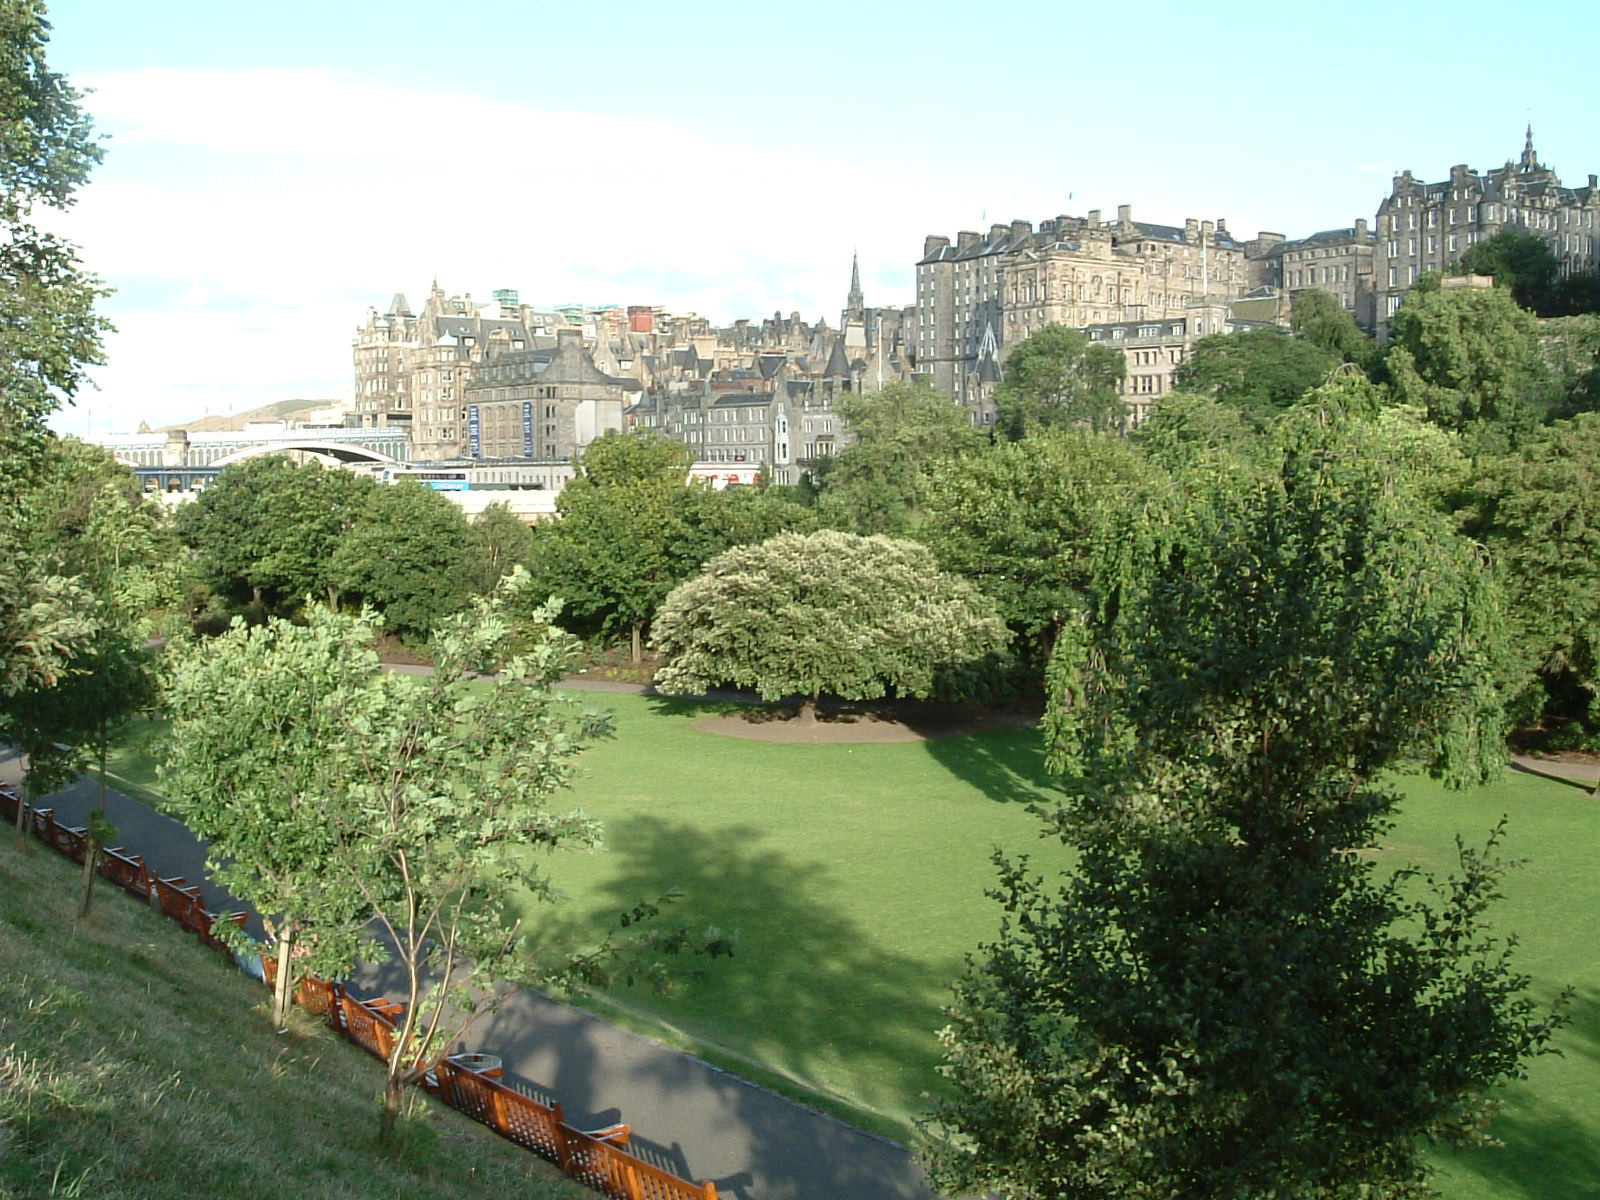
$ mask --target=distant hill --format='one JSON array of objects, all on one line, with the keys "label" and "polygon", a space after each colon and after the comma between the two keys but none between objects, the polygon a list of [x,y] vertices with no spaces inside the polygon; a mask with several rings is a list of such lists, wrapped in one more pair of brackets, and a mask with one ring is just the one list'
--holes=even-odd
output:
[{"label": "distant hill", "polygon": [[301,418],[316,410],[336,407],[341,403],[334,399],[311,400],[299,398],[275,402],[243,413],[227,415],[209,415],[196,420],[158,427],[151,432],[168,432],[181,429],[190,432],[241,432],[249,421],[291,421],[296,418]]}]

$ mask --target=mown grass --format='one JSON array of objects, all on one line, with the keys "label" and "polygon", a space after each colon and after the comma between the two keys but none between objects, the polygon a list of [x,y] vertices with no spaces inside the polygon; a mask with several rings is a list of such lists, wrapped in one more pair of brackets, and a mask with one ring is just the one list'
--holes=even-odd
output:
[{"label": "mown grass", "polygon": [[[995,933],[1001,913],[983,893],[994,881],[991,847],[1032,854],[1041,871],[1070,866],[1060,846],[1040,840],[1027,804],[1053,794],[1034,732],[1008,728],[918,744],[795,745],[728,738],[694,728],[700,717],[741,707],[588,693],[581,698],[614,711],[618,736],[589,750],[575,800],[606,823],[606,850],[550,862],[570,903],[528,912],[556,936],[598,923],[637,900],[676,889],[684,895],[666,914],[673,923],[718,925],[740,936],[735,957],[707,963],[665,996],[621,988],[586,1002],[622,1022],[894,1137],[904,1138],[939,1086],[937,1041],[949,979],[961,970],[963,956]],[[1382,863],[1450,871],[1456,834],[1477,846],[1504,813],[1511,817],[1502,855],[1526,863],[1506,876],[1503,899],[1490,916],[1497,930],[1520,937],[1515,960],[1543,1001],[1574,987],[1571,1022],[1556,1039],[1562,1055],[1541,1058],[1509,1089],[1493,1131],[1505,1148],[1435,1153],[1447,1200],[1528,1200],[1600,1194],[1600,885],[1600,803],[1561,783],[1511,772],[1495,785],[1453,794],[1424,779],[1401,780],[1407,798]],[[115,768],[132,780],[154,782],[149,754],[134,753]]]},{"label": "mown grass", "polygon": [[360,1051],[298,1016],[291,1034],[275,1035],[263,1007],[266,991],[173,924],[107,885],[89,918],[75,923],[77,867],[38,846],[23,850],[0,838],[0,1198],[82,1197],[109,1200],[223,1196],[231,1200],[300,1200],[309,1195],[347,1200],[394,1197],[454,1200],[466,1195],[563,1198],[593,1197],[538,1159],[419,1095],[396,1146],[380,1150],[374,1142],[382,1068]]},{"label": "mown grass", "polygon": [[[711,963],[666,996],[618,989],[598,1003],[643,1029],[853,1115],[862,1124],[902,1139],[937,1088],[939,1011],[964,955],[995,932],[1001,911],[983,892],[995,881],[990,847],[1031,854],[1040,870],[1069,866],[1061,847],[1040,840],[1025,804],[1051,795],[1036,733],[1015,728],[911,745],[787,745],[727,738],[693,728],[697,717],[718,709],[631,696],[592,697],[616,713],[617,737],[590,750],[577,799],[606,826],[607,852],[551,861],[573,902],[565,916],[603,914],[676,886],[685,896],[668,914],[674,923],[714,923],[740,934],[735,958]],[[1564,1055],[1535,1061],[1528,1079],[1511,1087],[1494,1133],[1507,1148],[1436,1155],[1449,1200],[1600,1195],[1600,877],[1600,804],[1573,787],[1513,772],[1494,785],[1462,794],[1416,778],[1401,781],[1407,797],[1383,861],[1449,872],[1457,833],[1479,846],[1503,813],[1511,817],[1502,855],[1527,862],[1509,873],[1491,922],[1521,940],[1515,959],[1542,1000],[1576,987],[1573,1021],[1557,1038]]]}]

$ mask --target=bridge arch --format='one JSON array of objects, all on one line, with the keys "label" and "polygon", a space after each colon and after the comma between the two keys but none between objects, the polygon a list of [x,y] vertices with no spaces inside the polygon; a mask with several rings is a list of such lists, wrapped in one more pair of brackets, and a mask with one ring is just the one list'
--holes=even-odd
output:
[{"label": "bridge arch", "polygon": [[404,465],[401,461],[375,450],[353,443],[311,439],[274,442],[244,447],[213,461],[210,466],[219,468],[246,461],[264,454],[298,452],[316,455],[343,463],[364,463],[380,465]]}]

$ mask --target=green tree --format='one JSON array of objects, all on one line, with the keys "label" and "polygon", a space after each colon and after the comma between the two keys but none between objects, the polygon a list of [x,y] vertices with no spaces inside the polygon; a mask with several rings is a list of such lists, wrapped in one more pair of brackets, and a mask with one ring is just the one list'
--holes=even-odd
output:
[{"label": "green tree", "polygon": [[923,385],[893,383],[874,393],[842,397],[837,408],[856,441],[831,459],[820,478],[819,511],[824,523],[864,533],[903,533],[916,528],[925,491],[927,474],[936,460],[973,453],[985,445],[985,436],[972,425],[969,413],[949,396]]},{"label": "green tree", "polygon": [[1199,340],[1174,373],[1174,385],[1182,391],[1200,393],[1237,407],[1254,420],[1264,420],[1295,403],[1325,379],[1340,363],[1340,356],[1305,338],[1297,337],[1276,326],[1265,326],[1229,333],[1212,334]]},{"label": "green tree", "polygon": [[69,667],[69,660],[76,647],[95,630],[96,623],[89,610],[90,598],[74,578],[48,573],[35,562],[22,556],[5,558],[3,540],[0,536],[0,720],[4,720],[13,707],[27,708],[25,693],[34,688],[51,686]]},{"label": "green tree", "polygon": [[608,643],[630,638],[633,662],[641,661],[644,635],[661,601],[678,582],[692,574],[703,560],[700,540],[693,535],[690,511],[697,482],[658,478],[571,490],[570,483],[557,502],[559,520],[537,531],[530,566],[537,596],[555,595],[563,601],[563,624],[577,632],[601,638]]},{"label": "green tree", "polygon": [[126,612],[118,613],[114,600],[104,608],[101,627],[74,657],[71,671],[58,683],[60,711],[68,715],[72,730],[59,730],[58,736],[78,735],[74,766],[94,764],[97,787],[97,806],[88,819],[80,916],[89,916],[101,851],[115,833],[106,820],[107,768],[110,751],[129,722],[141,711],[153,706],[159,691],[151,653],[145,646]]},{"label": "green tree", "polygon": [[1398,399],[1421,408],[1445,428],[1502,443],[1515,441],[1537,425],[1546,406],[1539,356],[1537,323],[1532,314],[1518,307],[1505,289],[1435,288],[1411,293],[1391,319],[1385,366]]},{"label": "green tree", "polygon": [[580,475],[568,485],[577,484],[580,491],[587,487],[603,488],[647,481],[658,481],[682,484],[687,480],[692,461],[688,448],[675,440],[638,434],[625,434],[609,431],[585,448],[580,460]]},{"label": "green tree", "polygon": [[392,486],[379,486],[368,491],[357,516],[339,539],[326,570],[336,589],[380,610],[387,630],[409,638],[425,637],[440,621],[462,609],[468,595],[462,575],[470,534],[461,510],[441,493],[408,478]]},{"label": "green tree", "polygon": [[688,476],[688,452],[678,443],[616,437],[598,439],[585,454],[585,464],[599,452],[605,457],[566,487],[557,502],[559,520],[537,530],[530,562],[535,596],[556,595],[563,601],[563,625],[577,633],[613,642],[629,638],[633,662],[641,661],[646,632],[667,593],[700,570],[706,560],[732,545],[761,540],[785,529],[814,528],[817,517],[810,510],[757,489],[735,488],[717,491]]},{"label": "green tree", "polygon": [[955,1097],[937,1109],[932,1154],[935,1183],[955,1195],[988,1188],[1048,1198],[1280,1196],[1322,1200],[1427,1196],[1420,1138],[1472,1139],[1487,1119],[1486,1093],[1544,1049],[1559,1018],[1536,1007],[1483,918],[1501,868],[1488,852],[1463,851],[1459,875],[1437,882],[1407,870],[1383,879],[1372,857],[1398,801],[1385,773],[1419,759],[1454,781],[1480,780],[1505,761],[1494,688],[1499,600],[1478,555],[1382,456],[1378,425],[1336,404],[1305,406],[1273,430],[1275,454],[1253,473],[1209,473],[1187,480],[1189,504],[1151,566],[1103,587],[1104,605],[1057,646],[1047,727],[1051,761],[1067,778],[1066,799],[1044,826],[1078,852],[1076,869],[1052,883],[1000,857],[1005,926],[961,981],[944,1041]]},{"label": "green tree", "polygon": [[[16,690],[0,710],[0,740],[15,745],[26,760],[16,822],[18,845],[23,843],[30,810],[38,798],[57,791],[72,781],[83,761],[82,745],[90,734],[86,715],[78,709],[79,694],[70,684],[74,673],[81,669],[81,660],[90,639],[98,629],[98,623],[86,620],[82,632],[60,651],[61,667],[59,673],[35,674],[28,684]],[[74,599],[81,604],[88,599],[80,595]]]},{"label": "green tree", "polygon": [[86,367],[100,361],[105,322],[92,311],[103,291],[96,280],[82,271],[72,246],[34,225],[36,209],[65,209],[101,155],[76,91],[45,63],[49,28],[38,0],[0,0],[0,720],[10,713],[8,698],[56,679],[75,641],[90,632],[92,621],[77,611],[78,596],[70,582],[37,560],[21,535],[23,495],[36,484],[49,437],[44,420],[84,385]]},{"label": "green tree", "polygon": [[1477,501],[1466,527],[1488,545],[1506,587],[1515,661],[1510,687],[1515,696],[1514,713],[1522,722],[1579,720],[1591,730],[1600,728],[1600,413],[1586,413],[1546,428],[1512,454],[1481,461],[1475,488]]},{"label": "green tree", "polygon": [[338,979],[362,952],[375,959],[381,952],[362,931],[372,906],[340,860],[335,810],[353,783],[346,755],[335,752],[350,736],[344,699],[369,683],[380,667],[371,645],[376,623],[370,618],[338,617],[316,606],[303,627],[275,619],[253,629],[238,621],[219,637],[169,647],[168,711],[171,718],[158,775],[172,814],[209,842],[208,870],[219,885],[257,909],[276,944],[278,967],[272,1020],[282,1029],[294,987],[307,970]]},{"label": "green tree", "polygon": [[670,693],[700,693],[720,685],[752,688],[769,701],[796,694],[804,697],[803,720],[814,720],[816,703],[823,693],[857,701],[895,695],[922,698],[931,695],[942,670],[976,663],[1003,650],[1007,634],[990,601],[964,580],[940,571],[930,551],[915,542],[825,530],[807,535],[786,532],[757,545],[734,547],[708,562],[702,574],[675,589],[657,613],[653,637],[665,660],[655,679],[658,690]]},{"label": "green tree", "polygon": [[502,578],[518,565],[526,567],[532,555],[534,534],[528,523],[513,513],[505,503],[498,502],[488,506],[470,525],[464,565],[467,586],[473,594],[485,596],[491,593]]},{"label": "green tree", "polygon": [[504,985],[575,986],[603,980],[613,971],[649,973],[655,956],[682,948],[727,949],[721,935],[651,929],[652,903],[624,914],[625,933],[577,950],[546,942],[513,912],[528,900],[552,902],[558,895],[544,868],[544,852],[595,845],[599,830],[588,817],[553,805],[575,774],[575,755],[608,729],[604,717],[560,698],[552,688],[570,659],[572,639],[552,626],[553,607],[542,609],[535,627],[510,619],[505,599],[528,585],[525,572],[515,570],[500,593],[443,622],[434,643],[435,672],[421,679],[380,670],[370,620],[313,609],[306,628],[275,620],[259,631],[240,628],[187,654],[176,673],[172,749],[165,779],[186,797],[184,813],[214,829],[213,854],[231,861],[218,878],[264,890],[265,903],[321,935],[319,954],[331,962],[347,947],[352,917],[371,916],[403,981],[393,994],[404,1003],[387,1072],[379,1137],[392,1135],[404,1087],[420,1078],[446,1049],[511,993]]},{"label": "green tree", "polygon": [[1211,397],[1173,391],[1157,400],[1146,417],[1129,435],[1129,440],[1154,462],[1170,469],[1193,463],[1196,459],[1219,453],[1239,451],[1246,453],[1260,431],[1238,408]]},{"label": "green tree", "polygon": [[1600,271],[1586,270],[1571,273],[1560,278],[1553,287],[1550,305],[1550,316],[1574,316],[1600,313]]},{"label": "green tree", "polygon": [[1566,417],[1600,408],[1600,311],[1540,321],[1540,352],[1553,416]]},{"label": "green tree", "polygon": [[1358,327],[1353,316],[1335,296],[1321,289],[1309,288],[1295,293],[1291,321],[1292,331],[1309,343],[1337,357],[1341,361],[1366,369],[1372,361],[1376,348],[1373,340]]},{"label": "green tree", "polygon": [[1126,373],[1126,359],[1119,349],[1091,342],[1083,332],[1053,323],[1038,330],[1014,348],[1006,359],[1003,380],[994,392],[999,428],[1013,440],[1042,429],[1085,426],[1099,433],[1122,428],[1127,409],[1118,392]]},{"label": "green tree", "polygon": [[1454,275],[1476,274],[1492,276],[1497,286],[1508,289],[1513,300],[1521,307],[1541,315],[1551,315],[1559,264],[1549,243],[1535,235],[1510,229],[1503,229],[1490,237],[1471,246],[1449,270]]},{"label": "green tree", "polygon": [[69,404],[86,381],[85,368],[101,361],[101,335],[109,327],[92,309],[105,290],[80,267],[74,247],[33,223],[37,209],[65,210],[101,155],[77,92],[44,61],[49,29],[40,0],[0,0],[0,468],[0,521],[15,521],[18,493],[40,466],[48,437],[43,421],[64,402]]},{"label": "green tree", "polygon": [[1012,634],[1012,645],[1031,686],[1042,686],[1044,668],[1059,629],[1091,606],[1102,559],[1131,551],[1138,543],[1129,531],[1163,520],[1158,513],[1170,500],[1164,477],[1127,443],[1076,429],[1060,429],[997,445],[984,453],[937,465],[931,475],[920,536],[933,551],[941,567],[974,583],[993,600]]},{"label": "green tree", "polygon": [[325,598],[331,606],[339,600],[340,580],[334,566],[335,549],[378,487],[372,479],[341,469],[328,469],[314,463],[297,465],[282,455],[267,454],[225,468],[195,501],[178,509],[178,537],[195,552],[203,578],[223,594],[274,611],[293,611],[309,597]]}]

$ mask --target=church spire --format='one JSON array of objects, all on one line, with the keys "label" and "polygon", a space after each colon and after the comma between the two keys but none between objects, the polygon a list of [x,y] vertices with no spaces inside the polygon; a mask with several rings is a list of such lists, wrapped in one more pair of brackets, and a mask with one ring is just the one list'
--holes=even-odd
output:
[{"label": "church spire", "polygon": [[851,283],[843,323],[848,324],[853,320],[859,323],[864,323],[865,317],[864,299],[860,284],[858,254],[853,251],[852,261]]},{"label": "church spire", "polygon": [[1523,170],[1534,170],[1539,166],[1534,148],[1531,122],[1526,126],[1525,139],[1525,145],[1520,164]]}]

